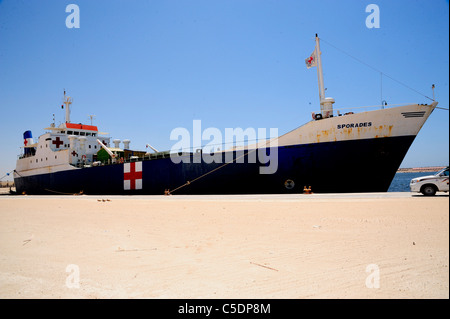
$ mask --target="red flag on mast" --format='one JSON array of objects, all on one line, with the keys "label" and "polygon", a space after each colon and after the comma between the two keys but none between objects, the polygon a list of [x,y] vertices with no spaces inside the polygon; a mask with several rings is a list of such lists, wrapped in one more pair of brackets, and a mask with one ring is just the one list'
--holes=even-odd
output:
[{"label": "red flag on mast", "polygon": [[309,58],[305,59],[305,62],[308,69],[317,65],[316,62],[316,50],[314,50],[312,54],[311,54]]}]

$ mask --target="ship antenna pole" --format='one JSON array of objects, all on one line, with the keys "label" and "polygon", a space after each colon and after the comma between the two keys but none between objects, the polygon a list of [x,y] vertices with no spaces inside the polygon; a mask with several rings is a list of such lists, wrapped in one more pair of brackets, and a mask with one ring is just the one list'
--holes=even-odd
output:
[{"label": "ship antenna pole", "polygon": [[332,98],[325,98],[325,90],[324,86],[323,73],[321,57],[320,41],[317,33],[315,38],[316,44],[315,49],[315,53],[317,61],[317,67],[318,81],[319,89],[320,105],[321,113],[324,119],[333,116],[333,103],[336,101]]},{"label": "ship antenna pole", "polygon": [[318,35],[317,33],[315,38],[316,44],[316,49],[315,47],[316,52],[317,62],[317,71],[318,79],[319,91],[319,95],[321,108],[322,110],[322,104],[325,98],[325,93],[323,76],[322,63],[321,59],[320,42]]},{"label": "ship antenna pole", "polygon": [[94,115],[88,115],[88,116],[90,119],[91,125],[93,125],[93,118],[97,117]]},{"label": "ship antenna pole", "polygon": [[69,96],[66,97],[66,93],[64,89],[64,95],[63,102],[65,105],[66,112],[65,117],[65,121],[66,123],[70,123],[70,104],[72,104],[73,99]]}]

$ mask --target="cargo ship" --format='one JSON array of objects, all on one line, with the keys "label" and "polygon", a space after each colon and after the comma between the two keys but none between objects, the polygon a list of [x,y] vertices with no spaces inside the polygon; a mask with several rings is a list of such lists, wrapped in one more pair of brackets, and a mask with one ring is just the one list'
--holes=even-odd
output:
[{"label": "cargo ship", "polygon": [[310,121],[282,135],[250,145],[219,150],[205,154],[204,149],[161,152],[149,145],[151,152],[130,149],[130,140],[113,140],[96,126],[70,122],[70,107],[73,100],[64,91],[65,122],[57,126],[53,122],[35,142],[30,131],[24,133],[23,153],[19,155],[14,173],[17,194],[108,194],[115,195],[210,194],[281,194],[311,192],[322,193],[369,192],[386,192],[394,176],[418,133],[437,105],[436,100],[429,104],[411,104],[399,106],[380,106],[373,110],[357,112],[358,108],[346,112],[334,108],[335,99],[325,96],[319,36],[316,35],[314,52],[305,61],[308,68],[317,67],[320,107],[320,112],[313,113]]}]

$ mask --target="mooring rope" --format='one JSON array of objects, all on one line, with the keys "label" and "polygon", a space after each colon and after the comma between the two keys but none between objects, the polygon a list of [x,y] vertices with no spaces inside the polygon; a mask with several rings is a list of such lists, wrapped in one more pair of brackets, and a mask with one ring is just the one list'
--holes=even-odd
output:
[{"label": "mooring rope", "polygon": [[[58,194],[65,195],[82,195],[83,193],[83,191],[81,191],[78,193],[66,193],[53,190],[46,188],[45,188],[42,190]],[[20,176],[20,177],[25,178],[24,176],[23,176],[15,170],[12,171],[14,172]],[[31,180],[35,185],[40,186],[38,183],[32,180]]]},{"label": "mooring rope", "polygon": [[[170,189],[166,191],[165,195],[170,195],[174,192],[184,187],[189,185],[198,180],[222,168],[228,165],[233,163],[239,159],[248,155],[258,150],[259,149],[257,146],[256,148],[238,157],[233,160],[211,170],[206,173],[201,175],[190,181],[188,181],[184,184],[172,190],[170,190]],[[272,143],[272,141],[276,141],[282,136],[278,136],[278,137],[271,139],[267,141],[266,142],[263,148],[267,148],[267,143]]]},{"label": "mooring rope", "polygon": [[8,176],[13,172],[15,171],[13,170],[7,173],[2,177],[1,176],[0,181],[7,176]]}]

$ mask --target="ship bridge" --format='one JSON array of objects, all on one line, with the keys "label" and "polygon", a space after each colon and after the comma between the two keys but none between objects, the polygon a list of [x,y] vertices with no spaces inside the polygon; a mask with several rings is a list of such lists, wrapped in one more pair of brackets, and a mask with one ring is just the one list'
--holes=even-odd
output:
[{"label": "ship bridge", "polygon": [[48,127],[44,130],[50,131],[40,137],[39,142],[42,140],[48,144],[44,146],[50,150],[56,152],[64,150],[68,150],[68,162],[73,165],[77,166],[81,163],[92,163],[95,159],[94,155],[101,149],[97,142],[99,138],[105,145],[109,146],[110,142],[110,137],[107,137],[108,133],[99,132],[97,126],[83,124],[81,123],[63,123],[58,127]]}]

